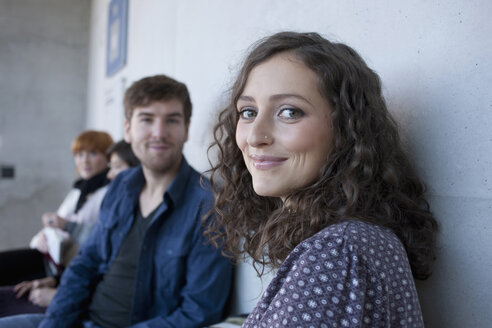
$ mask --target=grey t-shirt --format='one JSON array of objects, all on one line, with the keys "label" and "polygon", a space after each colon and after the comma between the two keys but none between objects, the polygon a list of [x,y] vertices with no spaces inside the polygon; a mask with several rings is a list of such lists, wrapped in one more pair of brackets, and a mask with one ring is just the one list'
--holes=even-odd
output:
[{"label": "grey t-shirt", "polygon": [[134,293],[134,288],[139,255],[144,236],[149,223],[152,219],[157,209],[144,219],[139,209],[137,209],[135,215],[135,219],[116,256],[109,268],[107,272],[97,286],[93,295],[89,308],[89,319],[99,326],[107,328],[126,327],[130,325],[131,315],[131,309]]},{"label": "grey t-shirt", "polygon": [[299,244],[289,255],[264,293],[260,301],[244,323],[242,328],[263,328],[358,327],[423,327],[423,320],[416,290],[406,253],[400,241],[392,231],[372,224],[355,221],[350,221],[331,225]]}]

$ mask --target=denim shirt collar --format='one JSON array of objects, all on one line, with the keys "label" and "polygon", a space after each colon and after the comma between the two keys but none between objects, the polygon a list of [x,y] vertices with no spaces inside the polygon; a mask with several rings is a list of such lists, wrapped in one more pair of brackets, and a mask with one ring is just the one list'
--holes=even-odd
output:
[{"label": "denim shirt collar", "polygon": [[[163,203],[166,199],[167,194],[173,204],[178,203],[181,198],[186,196],[184,193],[189,176],[192,169],[183,155],[182,155],[180,167],[177,174],[163,195]],[[133,171],[125,176],[123,182],[128,196],[138,202],[138,197],[145,184],[145,177],[141,165],[131,170]]]},{"label": "denim shirt collar", "polygon": [[183,154],[182,156],[180,167],[178,172],[176,176],[170,185],[167,189],[163,197],[168,194],[174,205],[175,204],[179,203],[180,199],[186,196],[185,191],[188,180],[190,176],[190,171],[192,170],[185,158]]}]

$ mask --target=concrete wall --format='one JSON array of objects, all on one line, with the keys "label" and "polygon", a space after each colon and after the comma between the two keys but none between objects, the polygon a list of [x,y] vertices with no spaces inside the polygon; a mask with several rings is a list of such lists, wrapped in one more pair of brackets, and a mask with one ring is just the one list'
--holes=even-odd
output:
[{"label": "concrete wall", "polygon": [[90,0],[0,0],[0,165],[13,165],[15,169],[15,179],[0,179],[0,250],[27,246],[33,234],[41,228],[41,213],[56,210],[74,180],[74,169],[70,146],[72,140],[85,127],[87,88],[87,79],[90,9]]},{"label": "concrete wall", "polygon": [[[206,152],[216,112],[248,46],[260,37],[281,30],[316,31],[332,39],[343,41],[354,47],[381,76],[389,107],[399,121],[410,152],[429,188],[429,200],[440,225],[438,260],[432,277],[418,286],[427,327],[488,327],[492,321],[490,306],[492,299],[492,240],[490,236],[492,208],[492,58],[492,23],[488,17],[492,11],[492,4],[489,0],[411,1],[377,1],[276,0],[268,1],[130,0],[128,65],[111,79],[104,78],[104,67],[108,0],[93,1],[92,16],[88,125],[97,128],[110,128],[116,138],[121,136],[123,116],[120,98],[125,87],[138,78],[151,74],[164,73],[186,82],[190,89],[194,106],[190,139],[185,148],[185,154],[191,163],[200,170],[207,168]],[[263,285],[246,269],[241,274],[244,296],[238,311],[243,312],[251,308]]]}]

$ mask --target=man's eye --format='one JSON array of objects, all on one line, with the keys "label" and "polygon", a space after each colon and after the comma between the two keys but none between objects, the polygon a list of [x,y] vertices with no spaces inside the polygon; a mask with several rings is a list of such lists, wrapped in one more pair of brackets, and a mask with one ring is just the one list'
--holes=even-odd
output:
[{"label": "man's eye", "polygon": [[139,116],[139,122],[151,122],[153,118],[149,115],[143,115]]},{"label": "man's eye", "polygon": [[295,108],[283,108],[285,109],[281,109],[278,115],[279,116],[286,119],[298,119],[304,116],[304,112],[302,110]]},{"label": "man's eye", "polygon": [[257,114],[256,111],[255,111],[251,109],[244,109],[240,111],[239,110],[239,115],[241,119],[251,119],[255,117],[256,117]]}]

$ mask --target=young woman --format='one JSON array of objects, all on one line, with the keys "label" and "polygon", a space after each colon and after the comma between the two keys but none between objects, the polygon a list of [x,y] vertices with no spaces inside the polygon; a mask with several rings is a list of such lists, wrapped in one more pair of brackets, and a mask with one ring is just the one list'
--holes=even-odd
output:
[{"label": "young woman", "polygon": [[[4,287],[0,288],[0,317],[24,313],[43,313],[56,293],[56,287],[58,284],[58,277],[51,276],[30,281],[24,281],[13,287]],[[99,214],[99,209],[107,188],[103,188],[102,197],[90,197],[78,213],[70,216],[70,220],[65,219],[55,215],[53,221],[49,226],[56,228],[63,229],[69,233],[70,239],[66,240],[62,245],[64,249],[66,266],[75,255],[79,247],[87,238],[89,233],[97,219]],[[112,180],[121,172],[126,169],[137,165],[140,163],[134,154],[129,144],[122,140],[107,148],[106,155],[110,160],[108,164],[107,179]]]},{"label": "young woman", "polygon": [[206,231],[213,242],[225,244],[226,253],[233,257],[247,252],[256,265],[268,265],[277,269],[277,274],[242,327],[339,327],[384,326],[423,327],[423,321],[413,277],[423,279],[429,276],[434,256],[434,244],[437,224],[424,197],[424,187],[402,149],[396,124],[389,113],[382,95],[380,79],[353,49],[343,44],[331,42],[314,33],[282,32],[259,41],[248,55],[233,87],[229,106],[222,111],[214,131],[218,160],[212,171],[212,181],[221,181],[215,184],[217,221]]}]

